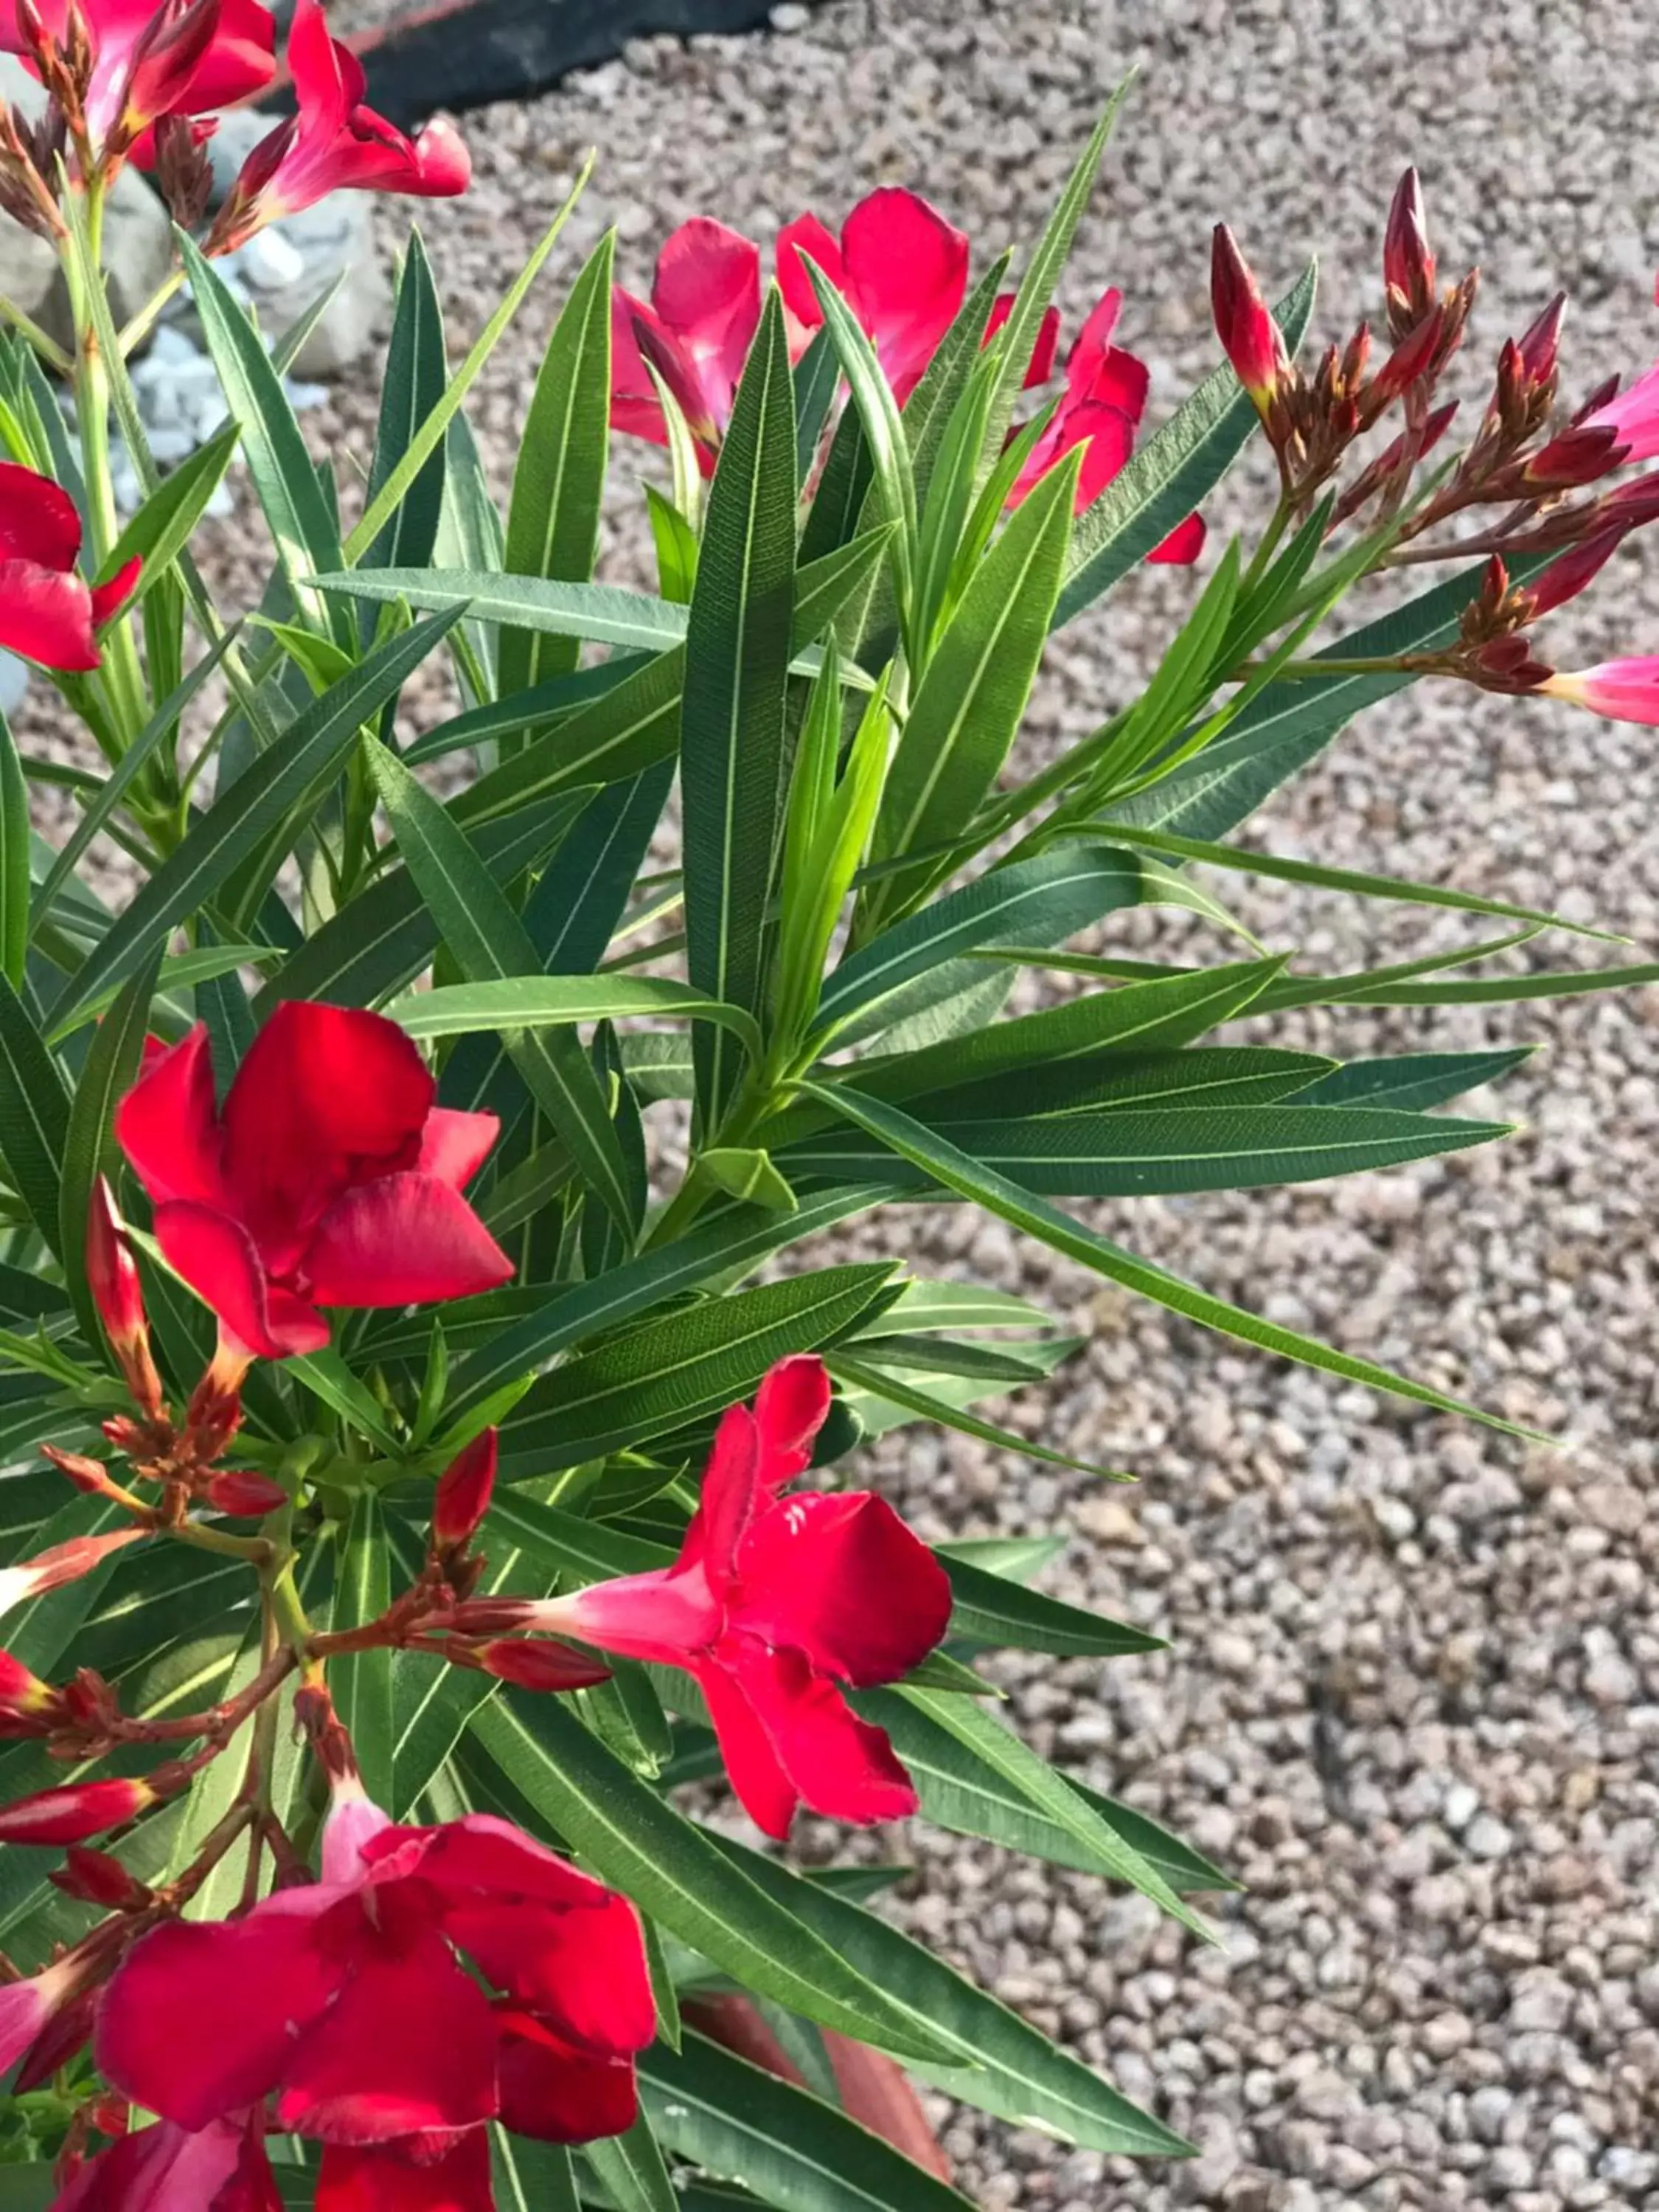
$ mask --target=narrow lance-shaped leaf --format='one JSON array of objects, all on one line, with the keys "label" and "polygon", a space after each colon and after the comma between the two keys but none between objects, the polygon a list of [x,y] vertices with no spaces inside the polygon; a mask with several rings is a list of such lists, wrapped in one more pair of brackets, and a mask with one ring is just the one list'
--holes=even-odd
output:
[{"label": "narrow lance-shaped leaf", "polygon": [[[611,295],[615,234],[607,232],[583,269],[557,321],[544,358],[522,433],[507,518],[504,563],[510,573],[580,582],[592,574],[608,450],[611,362]],[[500,644],[500,689],[508,696],[576,666],[577,641],[504,629]]]},{"label": "narrow lance-shaped leaf", "polygon": [[[690,981],[711,997],[759,1014],[766,981],[766,916],[780,833],[787,684],[794,608],[796,511],[793,398],[781,297],[772,292],[740,385],[714,482],[688,625],[681,737],[687,960]],[[712,1134],[737,1081],[738,1053],[729,1036],[704,1029],[697,1032],[698,1098],[705,1134]]]},{"label": "narrow lance-shaped leaf", "polygon": [[83,1264],[92,1194],[99,1176],[116,1165],[112,1125],[116,1102],[135,1080],[143,1055],[150,1003],[161,962],[158,951],[129,983],[92,1038],[72,1099],[65,1139],[60,1201],[61,1249],[65,1260],[65,1275],[85,1338],[94,1346],[101,1342],[97,1313]]},{"label": "narrow lance-shaped leaf", "polygon": [[[442,309],[420,232],[411,230],[400,268],[368,494],[372,506],[409,448],[421,425],[441,398],[448,379]],[[423,566],[433,556],[445,497],[446,454],[441,442],[412,482],[377,538],[360,556],[364,567]],[[372,628],[372,610],[364,609],[366,631]]]},{"label": "narrow lance-shaped leaf", "polygon": [[[477,984],[536,975],[540,964],[520,915],[453,820],[437,800],[383,747],[374,744],[368,751],[371,771],[408,868],[464,975]],[[578,1038],[565,1030],[514,1030],[502,1033],[515,1064],[600,1200],[626,1230],[630,1218],[626,1174],[602,1090]]]},{"label": "narrow lance-shaped leaf", "polygon": [[22,987],[28,943],[31,890],[31,839],[28,793],[16,746],[3,714],[0,714],[0,971],[15,991]]},{"label": "narrow lance-shaped leaf", "polygon": [[0,975],[0,1162],[46,1246],[64,1261],[71,1257],[62,1249],[61,1176],[68,1136],[70,1103],[60,1073],[27,1008],[9,979]]}]

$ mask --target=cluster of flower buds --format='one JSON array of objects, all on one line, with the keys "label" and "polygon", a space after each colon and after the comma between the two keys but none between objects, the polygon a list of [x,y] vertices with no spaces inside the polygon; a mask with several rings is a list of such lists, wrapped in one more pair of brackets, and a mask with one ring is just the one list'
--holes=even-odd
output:
[{"label": "cluster of flower buds", "polygon": [[1399,497],[1418,462],[1448,426],[1451,411],[1432,406],[1436,385],[1461,344],[1478,283],[1473,273],[1443,291],[1437,289],[1437,261],[1428,243],[1417,173],[1409,170],[1398,188],[1385,237],[1384,269],[1390,351],[1373,369],[1370,327],[1362,321],[1343,347],[1329,346],[1311,378],[1294,364],[1271,309],[1227,225],[1218,225],[1212,237],[1211,290],[1214,325],[1229,359],[1261,418],[1277,458],[1286,507],[1301,510],[1337,471],[1352,446],[1398,404],[1403,404],[1405,427],[1388,453],[1373,464],[1364,496]]}]

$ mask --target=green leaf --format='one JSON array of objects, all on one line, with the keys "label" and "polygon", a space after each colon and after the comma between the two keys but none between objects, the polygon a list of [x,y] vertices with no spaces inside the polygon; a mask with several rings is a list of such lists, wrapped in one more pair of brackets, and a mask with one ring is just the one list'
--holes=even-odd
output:
[{"label": "green leaf", "polygon": [[22,988],[29,938],[31,890],[31,832],[27,785],[14,739],[3,714],[0,714],[0,972],[15,991]]},{"label": "green leaf", "polygon": [[731,1208],[723,1217],[711,1217],[669,1244],[639,1254],[595,1282],[556,1287],[539,1309],[500,1333],[459,1364],[452,1382],[452,1403],[472,1404],[515,1376],[534,1370],[568,1347],[720,1278],[741,1273],[781,1247],[836,1224],[861,1210],[880,1195],[879,1186],[868,1185],[806,1200],[795,1215],[781,1215],[759,1207]]},{"label": "green leaf", "polygon": [[1134,2106],[1101,2078],[994,1997],[981,1991],[927,1948],[857,1905],[787,1871],[777,1861],[721,1836],[715,1837],[721,1851],[877,1985],[957,2039],[974,2063],[953,2068],[909,2061],[928,2082],[978,2108],[1114,2156],[1174,2156],[1185,2149],[1181,2138]]},{"label": "green leaf", "polygon": [[411,1036],[422,1039],[483,1031],[524,1030],[635,1016],[655,1015],[708,1020],[734,1030],[752,1050],[757,1048],[760,1032],[751,1016],[672,979],[650,976],[542,975],[531,973],[415,993],[393,1001],[384,1011]]},{"label": "green leaf", "polygon": [[[382,745],[369,749],[370,769],[408,869],[463,975],[474,983],[537,976],[540,960],[512,902],[451,816]],[[501,1032],[515,1065],[588,1183],[625,1231],[632,1220],[626,1170],[603,1091],[578,1038],[564,1030],[524,1029]]]},{"label": "green leaf", "polygon": [[[611,296],[615,234],[607,232],[585,265],[553,330],[524,423],[509,506],[504,558],[508,573],[582,583],[592,575],[608,454],[611,368]],[[575,668],[579,651],[574,641],[504,629],[499,646],[500,688],[509,695]]]},{"label": "green leaf", "polygon": [[356,562],[376,539],[450,429],[469,389],[516,313],[579,199],[592,170],[594,156],[588,155],[566,200],[444,391],[373,498],[343,546],[346,560]]},{"label": "green leaf", "polygon": [[179,925],[212,900],[215,892],[237,866],[264,848],[280,826],[302,816],[308,804],[331,781],[367,721],[398,690],[457,619],[450,613],[394,637],[364,659],[346,679],[301,709],[279,738],[232,784],[145,884],[67,986],[51,1012],[52,1026],[60,1030],[104,988],[124,980]]},{"label": "green leaf", "polygon": [[437,611],[465,611],[471,621],[497,624],[552,639],[584,640],[627,650],[659,653],[683,641],[687,631],[686,609],[615,585],[561,581],[489,571],[387,568],[372,573],[342,570],[313,577],[316,586],[356,599]]},{"label": "green leaf", "polygon": [[954,1602],[948,1634],[987,1646],[1044,1651],[1061,1656],[1121,1656],[1166,1647],[1161,1638],[1048,1596],[1010,1579],[1006,1570],[994,1572],[971,1557],[945,1549],[940,1554],[951,1583]]},{"label": "green leaf", "polygon": [[[1512,1133],[1509,1124],[1451,1120],[1384,1109],[1308,1105],[1295,1098],[1288,1103],[1209,1108],[1176,1105],[1151,1111],[1121,1108],[1103,1114],[1072,1112],[1030,1120],[951,1121],[949,1141],[995,1176],[1050,1196],[1129,1197],[1269,1186],[1372,1170],[1450,1152]],[[786,1174],[836,1181],[878,1177],[881,1139],[807,1139],[779,1155]],[[896,1188],[926,1187],[921,1170],[892,1163]]]},{"label": "green leaf", "polygon": [[98,1313],[83,1264],[93,1191],[100,1175],[113,1173],[119,1165],[112,1128],[115,1103],[136,1080],[143,1052],[149,1009],[161,965],[159,951],[131,980],[109,1014],[100,1023],[87,1052],[70,1107],[63,1156],[58,1248],[66,1260],[65,1273],[83,1337],[94,1347],[103,1341]]},{"label": "green leaf", "polygon": [[1297,1094],[1298,1102],[1343,1106],[1382,1104],[1419,1111],[1443,1103],[1477,1087],[1497,1081],[1529,1058],[1532,1047],[1460,1054],[1423,1054],[1350,1062],[1335,1069]]},{"label": "green leaf", "polygon": [[240,423],[234,419],[167,475],[134,514],[98,570],[99,581],[112,580],[131,559],[141,558],[143,564],[135,589],[126,603],[127,612],[134,611],[153,587],[168,575],[177,556],[189,541],[219,485],[242,434]]},{"label": "green leaf", "polygon": [[[398,272],[393,319],[382,390],[367,500],[373,507],[425,421],[442,398],[448,379],[442,309],[419,229],[411,229]],[[416,476],[375,538],[361,551],[361,565],[377,568],[422,567],[431,560],[437,540],[446,491],[446,453],[441,441]]]},{"label": "green leaf", "polygon": [[584,2157],[619,2212],[678,2212],[678,2201],[647,2117],[642,2112],[624,2135],[593,2139],[584,2146]]},{"label": "green leaf", "polygon": [[1533,1434],[1462,1401],[1271,1322],[1198,1289],[1082,1226],[1064,1213],[979,1164],[947,1140],[888,1104],[808,1082],[802,1090],[839,1111],[927,1171],[933,1180],[993,1212],[1024,1233],[1168,1310],[1267,1352],[1446,1413],[1469,1416],[1510,1434]]},{"label": "green leaf", "polygon": [[295,1356],[285,1362],[285,1370],[323,1404],[395,1457],[404,1454],[378,1400],[352,1371],[339,1352],[325,1346],[316,1352]]},{"label": "green leaf", "polygon": [[763,1147],[708,1147],[697,1154],[695,1171],[734,1198],[752,1201],[769,1209],[793,1213],[799,1205],[795,1194]]},{"label": "green leaf", "polygon": [[874,487],[888,522],[896,526],[890,552],[902,622],[909,622],[914,613],[912,600],[919,534],[917,495],[905,424],[872,343],[836,286],[804,249],[800,255],[853,398],[872,464]]},{"label": "green leaf", "polygon": [[[351,1737],[367,1792],[377,1804],[392,1802],[394,1741],[391,1650],[380,1647],[337,1655],[331,1661],[329,1680],[339,1717]],[[389,1548],[378,1493],[366,1489],[356,1498],[343,1539],[332,1624],[337,1631],[362,1626],[380,1618],[392,1601]]]},{"label": "green leaf", "polygon": [[832,1374],[856,1389],[896,1406],[919,1419],[933,1421],[998,1448],[1026,1455],[1040,1462],[1106,1480],[1123,1479],[1105,1468],[1012,1432],[975,1416],[943,1397],[919,1388],[908,1377],[908,1364],[902,1358],[891,1364],[853,1358],[844,1352],[836,1352],[828,1361]]},{"label": "green leaf", "polygon": [[904,2056],[956,2058],[952,2044],[867,1982],[800,1922],[781,1909],[723,1856],[702,1831],[677,1814],[598,1741],[557,1698],[532,1696],[508,1688],[473,1717],[469,1738],[507,1775],[539,1814],[598,1876],[619,1888],[664,1928],[748,1986],[817,2021]]},{"label": "green leaf", "polygon": [[[1259,416],[1229,362],[1223,362],[1205,379],[1170,420],[1135,453],[1102,495],[1079,517],[1073,530],[1069,576],[1054,610],[1054,627],[1062,626],[1104,594],[1132,568],[1139,564],[1218,483],[1259,424]],[[1274,310],[1288,348],[1294,352],[1311,318],[1317,271],[1311,264]]]},{"label": "green leaf", "polygon": [[738,2179],[777,2212],[965,2212],[969,2201],[828,2104],[693,2033],[678,2056],[655,2048],[640,2060],[641,2097],[663,2141],[678,2155],[717,2176]]},{"label": "green leaf", "polygon": [[1214,967],[1078,998],[1013,1020],[992,1024],[960,1038],[904,1054],[857,1063],[847,1071],[846,1082],[864,1092],[897,1100],[1038,1070],[1048,1072],[1073,1059],[1106,1051],[1137,1055],[1173,1049],[1241,1015],[1285,968],[1281,958]]},{"label": "green leaf", "polygon": [[338,531],[283,384],[248,314],[230,293],[223,279],[185,233],[174,232],[205,339],[233,423],[238,426],[249,470],[293,603],[312,628],[333,635],[343,646],[349,645],[349,635],[309,579],[343,566]]},{"label": "green leaf", "polygon": [[1435,983],[1377,983],[1344,993],[1340,1002],[1363,1005],[1455,1005],[1494,1004],[1593,994],[1659,982],[1659,963],[1651,963],[1601,970],[1546,971],[1527,975]]},{"label": "green leaf", "polygon": [[[781,303],[775,290],[750,353],[714,479],[688,627],[680,736],[687,966],[691,982],[713,998],[759,1014],[766,981],[766,919],[781,822],[787,693],[793,625],[796,501],[793,402]],[[738,1053],[723,1033],[695,1032],[699,1101],[705,1135],[712,1135],[737,1080]]]},{"label": "green leaf", "polygon": [[[1048,471],[1014,514],[986,557],[927,663],[892,761],[877,823],[874,852],[884,859],[949,843],[966,827],[998,775],[1019,729],[1047,635],[1070,530],[1078,462],[1075,456]],[[875,912],[911,903],[927,884],[955,871],[949,856],[883,880],[866,895]]]},{"label": "green leaf", "polygon": [[570,2151],[561,2146],[511,2135],[497,2124],[491,2124],[492,2156],[496,2203],[502,2212],[580,2212]]},{"label": "green leaf", "polygon": [[791,1352],[819,1351],[848,1334],[890,1296],[894,1262],[880,1261],[826,1268],[704,1302],[617,1334],[538,1380],[501,1428],[501,1475],[507,1481],[574,1465],[619,1447],[635,1447],[714,1414],[750,1393],[769,1367]]},{"label": "green leaf", "polygon": [[70,1103],[60,1073],[29,1012],[8,978],[0,975],[0,1157],[9,1181],[48,1248],[62,1260],[61,1178],[69,1133]]},{"label": "green leaf", "polygon": [[820,1026],[841,1045],[882,1027],[896,994],[904,984],[966,952],[989,944],[1050,936],[1058,942],[1117,908],[1139,903],[1146,878],[1142,864],[1121,850],[1104,846],[1066,845],[1028,860],[994,869],[880,934],[842,962],[826,984],[820,1002]]}]

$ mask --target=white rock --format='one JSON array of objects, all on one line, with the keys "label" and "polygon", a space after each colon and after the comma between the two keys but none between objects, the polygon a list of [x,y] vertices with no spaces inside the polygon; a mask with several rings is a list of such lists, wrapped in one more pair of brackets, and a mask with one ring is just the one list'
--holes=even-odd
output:
[{"label": "white rock", "polygon": [[28,672],[24,663],[11,653],[0,650],[0,712],[9,717],[16,714],[22,703],[28,684]]}]

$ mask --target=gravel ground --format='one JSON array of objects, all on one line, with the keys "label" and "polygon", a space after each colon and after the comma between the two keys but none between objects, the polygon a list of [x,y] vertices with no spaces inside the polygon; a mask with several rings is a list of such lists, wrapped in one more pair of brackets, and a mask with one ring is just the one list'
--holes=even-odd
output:
[{"label": "gravel ground", "polygon": [[[1135,1801],[1237,1869],[1247,1888],[1217,1906],[1224,1947],[1208,1950],[1098,1885],[921,1828],[894,1842],[921,1870],[901,1909],[912,1926],[1198,2142],[1185,2166],[1137,2169],[951,2112],[946,2141],[975,2203],[1045,2212],[1383,2212],[1383,2208],[1659,2206],[1659,1626],[1653,1384],[1659,997],[1544,1006],[1304,1017],[1276,1035],[1354,1056],[1391,1048],[1527,1041],[1544,1048],[1501,1091],[1523,1132],[1507,1147],[1299,1191],[1092,1209],[1100,1224],[1212,1288],[1560,1434],[1562,1449],[1528,1448],[1241,1353],[1120,1297],[992,1224],[940,1211],[870,1225],[861,1244],[1023,1291],[1091,1329],[1090,1348],[1008,1419],[1139,1474],[1139,1489],[1108,1491],[951,1437],[898,1436],[872,1455],[878,1477],[930,1534],[1070,1531],[1048,1586],[1170,1638],[1168,1655],[1109,1664],[1003,1662],[1018,1720],[1073,1772]],[[1316,249],[1328,267],[1322,331],[1376,311],[1380,213],[1406,160],[1422,167],[1443,269],[1481,262],[1480,358],[1561,283],[1573,294],[1569,378],[1579,390],[1659,350],[1649,289],[1659,253],[1659,47],[1630,0],[1470,9],[1447,0],[846,0],[754,41],[654,42],[530,106],[470,118],[477,189],[422,216],[464,338],[495,303],[588,142],[602,146],[599,179],[571,228],[580,246],[616,219],[635,283],[668,227],[702,209],[764,236],[805,204],[830,216],[877,182],[915,183],[990,250],[1031,234],[1106,91],[1131,63],[1143,72],[1067,286],[1073,312],[1113,280],[1165,406],[1209,367],[1205,234],[1224,215],[1275,283]],[[1659,944],[1652,735],[1571,714],[1424,689],[1358,726],[1256,825],[1272,848],[1544,904]],[[1188,579],[1148,571],[1058,642],[1032,719],[1035,749],[1089,727],[1143,675],[1188,599]],[[1458,938],[1438,920],[1228,878],[1216,884],[1267,939],[1336,972]],[[1659,547],[1626,551],[1587,613],[1552,630],[1566,664],[1659,644]],[[501,349],[476,410],[490,465],[506,482],[547,305]],[[367,398],[354,387],[307,422],[319,447],[367,452]],[[619,496],[607,573],[644,573],[635,502]],[[1218,523],[1260,512],[1261,477],[1230,486]],[[1118,945],[1178,941],[1137,918]]]}]

